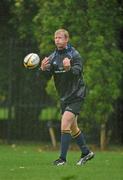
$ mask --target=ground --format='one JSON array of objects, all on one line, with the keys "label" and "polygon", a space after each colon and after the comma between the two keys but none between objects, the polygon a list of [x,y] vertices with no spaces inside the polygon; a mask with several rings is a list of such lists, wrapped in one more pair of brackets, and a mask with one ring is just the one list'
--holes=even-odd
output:
[{"label": "ground", "polygon": [[57,158],[59,154],[59,150],[54,150],[54,151],[49,148],[45,149],[44,146],[36,145],[19,145],[15,144],[9,145],[2,145],[1,143],[0,148],[0,179],[3,180],[59,180],[113,180],[122,180],[123,178],[123,148],[113,148],[109,150],[111,151],[104,151],[102,152],[98,150],[95,150],[95,158],[83,166],[80,167],[76,166],[76,162],[79,158],[80,154],[78,150],[70,150],[68,154],[68,161],[66,165],[61,167],[59,167],[53,166],[53,161]]}]

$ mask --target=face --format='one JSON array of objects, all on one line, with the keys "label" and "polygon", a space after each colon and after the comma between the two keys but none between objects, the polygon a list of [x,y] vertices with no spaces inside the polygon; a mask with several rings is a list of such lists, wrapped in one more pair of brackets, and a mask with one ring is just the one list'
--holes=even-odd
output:
[{"label": "face", "polygon": [[54,38],[55,44],[58,49],[63,49],[67,46],[68,40],[67,36],[66,38],[63,32],[59,32],[57,33],[56,33]]}]

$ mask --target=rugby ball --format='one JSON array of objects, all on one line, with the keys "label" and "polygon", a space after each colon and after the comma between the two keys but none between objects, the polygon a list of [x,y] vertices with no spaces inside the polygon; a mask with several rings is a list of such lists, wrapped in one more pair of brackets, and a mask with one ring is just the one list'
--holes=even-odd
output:
[{"label": "rugby ball", "polygon": [[26,55],[24,59],[24,63],[23,61],[24,65],[24,67],[28,68],[29,69],[33,69],[38,66],[40,62],[40,58],[38,54],[34,53],[29,53],[31,54]]}]

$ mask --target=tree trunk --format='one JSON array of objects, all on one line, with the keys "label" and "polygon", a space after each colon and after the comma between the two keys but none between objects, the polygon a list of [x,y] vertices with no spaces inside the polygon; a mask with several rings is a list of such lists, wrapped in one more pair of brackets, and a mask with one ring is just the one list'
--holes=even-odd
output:
[{"label": "tree trunk", "polygon": [[101,124],[100,137],[100,146],[101,150],[105,150],[106,148],[106,124],[104,123]]},{"label": "tree trunk", "polygon": [[52,127],[49,127],[49,132],[51,139],[52,144],[55,149],[56,146],[56,140],[54,130]]}]

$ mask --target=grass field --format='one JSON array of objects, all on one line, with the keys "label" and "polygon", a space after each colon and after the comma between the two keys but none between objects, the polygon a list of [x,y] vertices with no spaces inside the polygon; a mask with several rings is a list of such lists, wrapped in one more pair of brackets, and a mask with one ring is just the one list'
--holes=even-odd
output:
[{"label": "grass field", "polygon": [[95,152],[96,154],[95,158],[87,163],[86,165],[80,167],[76,166],[76,162],[78,159],[79,155],[80,155],[78,151],[69,151],[68,156],[68,161],[67,165],[60,167],[56,167],[52,165],[52,161],[56,159],[58,156],[58,151],[46,151],[42,150],[40,146],[31,145],[21,146],[23,145],[14,146],[16,145],[11,146],[7,145],[0,145],[0,180],[123,180],[123,152],[122,150],[102,152]]}]

